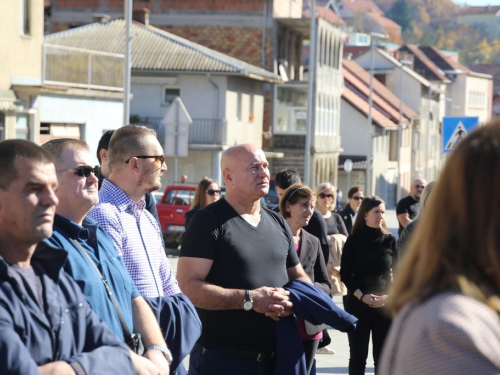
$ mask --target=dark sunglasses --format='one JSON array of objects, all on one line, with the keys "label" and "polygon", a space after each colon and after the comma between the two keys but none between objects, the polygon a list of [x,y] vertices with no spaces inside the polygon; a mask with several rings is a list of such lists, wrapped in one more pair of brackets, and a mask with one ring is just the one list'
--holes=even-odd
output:
[{"label": "dark sunglasses", "polygon": [[333,198],[333,195],[331,194],[320,193],[319,196],[319,197],[323,199],[326,198]]},{"label": "dark sunglasses", "polygon": [[134,157],[140,159],[145,159],[154,158],[155,162],[159,160],[161,163],[162,166],[165,160],[165,155],[149,156],[143,155],[139,155],[141,156],[134,156],[126,160],[125,163],[129,163],[130,159]]},{"label": "dark sunglasses", "polygon": [[87,165],[83,165],[75,168],[66,169],[60,170],[58,170],[58,172],[69,171],[73,171],[77,176],[82,177],[88,178],[91,174],[92,173],[97,177],[99,177],[100,173],[100,167],[98,166],[92,167]]},{"label": "dark sunglasses", "polygon": [[210,196],[214,196],[212,195],[217,194],[220,195],[221,194],[221,190],[208,189],[207,192]]},{"label": "dark sunglasses", "polygon": [[355,200],[357,201],[362,200],[365,198],[362,196],[355,196],[351,198]]},{"label": "dark sunglasses", "polygon": [[420,185],[418,184],[414,186],[416,187],[414,188],[419,189],[424,189],[426,185]]}]

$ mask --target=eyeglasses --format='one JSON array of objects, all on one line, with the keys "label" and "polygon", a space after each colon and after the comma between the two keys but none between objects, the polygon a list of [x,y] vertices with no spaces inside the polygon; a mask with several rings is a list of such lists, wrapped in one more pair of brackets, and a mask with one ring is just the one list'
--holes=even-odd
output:
[{"label": "eyeglasses", "polygon": [[207,192],[210,196],[214,196],[212,195],[217,194],[220,195],[221,194],[221,190],[208,189]]},{"label": "eyeglasses", "polygon": [[83,165],[75,168],[65,169],[61,170],[57,170],[57,172],[69,171],[73,171],[77,176],[82,177],[88,178],[91,174],[92,173],[97,177],[99,177],[100,173],[100,167],[98,166],[92,167],[87,165]]},{"label": "eyeglasses", "polygon": [[318,196],[323,199],[328,198],[333,198],[333,194],[330,194],[320,193]]},{"label": "eyeglasses", "polygon": [[424,189],[426,185],[420,185],[418,184],[414,186],[416,187],[414,188],[419,189]]},{"label": "eyeglasses", "polygon": [[128,164],[133,157],[140,159],[146,159],[153,158],[156,160],[154,160],[155,162],[159,160],[161,163],[162,166],[165,160],[165,155],[149,156],[145,155],[141,155],[139,156],[135,156],[131,157],[124,162]]},{"label": "eyeglasses", "polygon": [[355,200],[357,201],[362,200],[365,198],[362,196],[355,196],[351,198]]}]

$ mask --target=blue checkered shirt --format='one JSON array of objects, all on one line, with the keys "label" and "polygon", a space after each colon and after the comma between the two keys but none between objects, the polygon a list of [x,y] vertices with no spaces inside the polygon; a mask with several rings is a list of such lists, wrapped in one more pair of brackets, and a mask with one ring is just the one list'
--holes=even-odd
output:
[{"label": "blue checkered shirt", "polygon": [[164,250],[161,239],[162,233],[156,220],[145,208],[145,201],[143,197],[137,204],[133,201],[117,186],[105,179],[99,192],[100,201],[87,215],[97,221],[104,230],[109,233],[115,244],[119,254],[123,256],[125,264],[140,293],[146,297],[170,296],[181,292]]}]

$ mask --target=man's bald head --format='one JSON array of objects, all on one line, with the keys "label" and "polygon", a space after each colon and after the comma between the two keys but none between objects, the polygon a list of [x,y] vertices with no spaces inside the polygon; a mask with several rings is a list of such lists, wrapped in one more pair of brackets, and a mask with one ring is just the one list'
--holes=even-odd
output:
[{"label": "man's bald head", "polygon": [[229,148],[223,154],[221,160],[221,167],[228,195],[237,194],[246,194],[250,197],[257,199],[268,194],[269,184],[269,176],[268,163],[264,153],[259,147],[251,144],[240,144]]},{"label": "man's bald head", "polygon": [[418,178],[413,181],[410,192],[411,197],[419,202],[421,196],[424,189],[428,182],[424,179]]}]

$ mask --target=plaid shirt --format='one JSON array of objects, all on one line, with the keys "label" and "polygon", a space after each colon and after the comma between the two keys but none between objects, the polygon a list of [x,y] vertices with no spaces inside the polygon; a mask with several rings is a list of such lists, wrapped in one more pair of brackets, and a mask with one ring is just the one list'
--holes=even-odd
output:
[{"label": "plaid shirt", "polygon": [[140,293],[146,297],[166,296],[181,293],[177,281],[173,275],[172,270],[163,247],[161,237],[162,233],[155,218],[145,209],[145,201],[143,197],[138,203],[133,202],[119,187],[105,179],[99,192],[100,201],[87,215],[97,221],[104,230],[109,233],[117,248],[119,254],[123,256],[125,264]]}]

